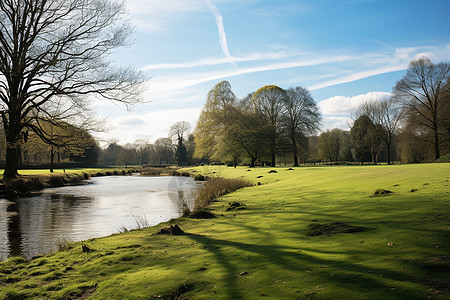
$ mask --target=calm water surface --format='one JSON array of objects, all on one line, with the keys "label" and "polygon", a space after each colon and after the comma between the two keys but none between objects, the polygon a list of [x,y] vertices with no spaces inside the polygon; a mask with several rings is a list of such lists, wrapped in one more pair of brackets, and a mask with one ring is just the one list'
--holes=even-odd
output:
[{"label": "calm water surface", "polygon": [[180,216],[179,200],[183,196],[186,201],[190,201],[192,192],[198,185],[192,178],[164,176],[160,177],[148,177],[136,176],[120,176],[98,177],[92,179],[91,184],[49,189],[38,195],[10,200],[0,198],[0,260],[4,260],[9,256],[21,255],[27,258],[57,250],[58,243],[68,241],[80,241],[95,237],[105,236],[121,231],[124,227],[128,229],[137,228],[137,222],[141,224],[143,220],[151,226]]}]

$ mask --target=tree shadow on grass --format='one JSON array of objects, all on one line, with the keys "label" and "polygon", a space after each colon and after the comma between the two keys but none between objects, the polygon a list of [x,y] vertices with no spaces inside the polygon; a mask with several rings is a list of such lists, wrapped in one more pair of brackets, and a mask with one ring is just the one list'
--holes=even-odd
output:
[{"label": "tree shadow on grass", "polygon": [[[240,259],[233,255],[235,253],[221,249],[227,247],[231,247],[244,253],[255,254],[261,259],[267,262],[268,267],[271,264],[290,272],[304,272],[309,269],[313,269],[318,270],[321,266],[325,266],[335,268],[339,273],[332,277],[326,272],[320,273],[315,273],[315,276],[322,276],[321,281],[336,285],[344,286],[348,285],[349,291],[355,287],[367,289],[382,289],[390,292],[387,298],[410,299],[421,299],[424,295],[418,295],[416,291],[400,289],[392,290],[390,286],[386,285],[386,280],[403,281],[411,282],[411,280],[406,274],[382,268],[369,267],[360,265],[353,261],[345,261],[319,258],[313,255],[307,254],[302,252],[330,253],[326,251],[317,251],[305,248],[284,246],[278,245],[274,243],[256,244],[213,238],[208,236],[193,234],[189,234],[188,237],[200,244],[213,255],[217,263],[223,267],[226,273],[223,280],[227,282],[227,298],[232,299],[242,299],[244,296],[239,289],[238,278],[243,266],[248,266],[248,262]],[[346,253],[351,257],[358,253]],[[242,259],[247,256],[241,254]],[[259,229],[250,227],[256,231]],[[273,240],[268,237],[268,241]]]}]

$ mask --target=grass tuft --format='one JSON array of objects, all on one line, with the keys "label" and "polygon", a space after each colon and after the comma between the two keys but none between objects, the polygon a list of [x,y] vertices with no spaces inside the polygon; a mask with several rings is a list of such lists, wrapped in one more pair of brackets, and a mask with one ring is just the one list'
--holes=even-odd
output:
[{"label": "grass tuft", "polygon": [[67,239],[62,237],[58,237],[60,238],[57,238],[56,242],[56,246],[58,251],[70,246],[70,241]]},{"label": "grass tuft", "polygon": [[135,220],[136,226],[129,228],[124,225],[121,226],[118,230],[119,233],[122,233],[127,232],[133,230],[146,228],[151,226],[146,217],[147,216],[137,216],[139,217],[135,217]]},{"label": "grass tuft", "polygon": [[188,217],[191,213],[191,208],[185,196],[185,192],[181,190],[178,190],[178,201],[177,203],[179,212],[180,212],[182,217]]}]

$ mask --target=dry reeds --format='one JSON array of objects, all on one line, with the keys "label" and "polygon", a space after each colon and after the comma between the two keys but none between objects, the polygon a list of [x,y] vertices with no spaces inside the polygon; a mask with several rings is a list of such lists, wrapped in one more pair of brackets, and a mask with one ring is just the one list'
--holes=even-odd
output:
[{"label": "dry reeds", "polygon": [[250,181],[243,179],[238,178],[234,179],[222,178],[211,178],[207,181],[197,190],[195,200],[194,210],[200,209],[206,207],[216,199],[221,196],[235,191],[239,189],[244,187],[248,187],[253,185]]}]

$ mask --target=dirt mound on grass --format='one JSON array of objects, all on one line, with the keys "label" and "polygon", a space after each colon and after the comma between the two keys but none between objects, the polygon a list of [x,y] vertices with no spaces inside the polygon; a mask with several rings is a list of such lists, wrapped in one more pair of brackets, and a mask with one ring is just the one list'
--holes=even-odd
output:
[{"label": "dirt mound on grass", "polygon": [[240,209],[245,209],[245,204],[244,204],[237,202],[232,202],[234,203],[229,203],[229,207],[225,210],[228,211],[230,211]]},{"label": "dirt mound on grass", "polygon": [[157,233],[159,234],[172,235],[183,235],[186,233],[177,225],[170,225],[170,227],[164,227],[160,229]]},{"label": "dirt mound on grass", "polygon": [[306,229],[306,235],[309,236],[313,236],[326,235],[342,233],[352,233],[365,231],[368,229],[367,228],[360,226],[354,226],[341,222],[336,222],[334,223],[325,224],[313,223],[309,224]]},{"label": "dirt mound on grass", "polygon": [[383,189],[377,189],[371,196],[371,197],[375,197],[383,195],[387,195],[393,193],[392,191]]},{"label": "dirt mound on grass", "polygon": [[173,291],[164,295],[154,295],[153,298],[158,299],[187,299],[191,299],[188,297],[184,297],[184,294],[195,289],[195,284],[189,283],[184,283],[178,287]]},{"label": "dirt mound on grass", "polygon": [[196,210],[189,215],[190,218],[199,219],[207,219],[216,218],[216,215],[215,215],[209,211],[205,209],[199,209],[197,210]]}]

